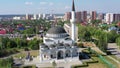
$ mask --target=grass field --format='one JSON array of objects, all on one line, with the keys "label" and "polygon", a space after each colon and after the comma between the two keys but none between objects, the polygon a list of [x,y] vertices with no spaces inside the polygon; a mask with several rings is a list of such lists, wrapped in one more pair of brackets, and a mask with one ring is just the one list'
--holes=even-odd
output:
[{"label": "grass field", "polygon": [[92,57],[96,60],[98,60],[98,63],[92,63],[87,66],[89,67],[79,67],[82,68],[108,68],[106,64],[97,57]]},{"label": "grass field", "polygon": [[109,62],[113,63],[111,64],[113,65],[117,68],[120,68],[120,64],[117,63],[111,59],[106,56],[104,56],[106,60],[107,59]]},{"label": "grass field", "polygon": [[36,66],[34,65],[30,66],[25,66],[20,68],[36,68]]},{"label": "grass field", "polygon": [[114,55],[109,55],[112,57],[120,62],[120,58],[118,58]]},{"label": "grass field", "polygon": [[[112,68],[111,65],[113,65],[113,67],[118,68],[120,68],[120,64],[117,63],[112,59],[107,56],[104,56],[104,57],[107,61],[111,63],[111,64],[108,65],[107,63],[99,59],[101,58],[97,57],[91,57],[94,58],[94,59],[100,61],[97,63],[91,63],[87,65],[89,66],[85,67],[78,67],[81,68]],[[96,50],[97,54],[103,55],[99,52],[101,50],[97,49],[97,51],[95,47],[95,52]],[[119,61],[120,61],[120,59],[116,58],[114,55],[110,56]]]},{"label": "grass field", "polygon": [[[27,51],[22,51],[24,52],[19,52],[21,53],[15,55],[13,56],[17,58],[22,57],[26,57],[28,53]],[[39,51],[37,50],[31,50],[33,51],[29,51],[31,56],[34,56],[35,57],[39,55]]]}]

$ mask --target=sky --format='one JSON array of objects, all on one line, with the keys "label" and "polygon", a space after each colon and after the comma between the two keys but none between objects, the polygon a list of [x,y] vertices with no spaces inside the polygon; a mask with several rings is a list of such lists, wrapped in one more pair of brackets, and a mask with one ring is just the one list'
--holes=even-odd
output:
[{"label": "sky", "polygon": [[[0,0],[0,14],[27,14],[25,13],[31,14],[46,13],[63,13],[71,11],[72,1],[73,0]],[[90,11],[96,11],[102,13],[100,12],[105,13],[107,12],[112,13],[120,13],[120,9],[119,4],[120,6],[120,0],[75,0],[75,3],[76,11],[85,11],[83,10]]]}]

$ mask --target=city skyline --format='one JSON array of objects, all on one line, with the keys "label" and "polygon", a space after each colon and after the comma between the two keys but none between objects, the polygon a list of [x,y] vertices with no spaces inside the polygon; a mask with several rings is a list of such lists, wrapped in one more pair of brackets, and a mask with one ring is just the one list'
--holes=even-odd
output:
[{"label": "city skyline", "polygon": [[[24,14],[28,13],[31,14],[46,13],[63,13],[71,11],[71,0],[51,0],[53,1],[49,0],[35,0],[37,1],[29,0],[18,0],[20,1],[14,0],[9,1],[7,0],[1,0],[0,3],[0,14]],[[107,13],[106,12],[114,13],[118,13],[120,12],[119,8],[120,9],[120,7],[118,7],[118,6],[120,2],[119,0],[113,0],[115,1],[111,0],[112,1],[106,0],[91,0],[93,1],[87,0],[75,0],[76,10],[77,11],[85,11],[83,10],[90,11],[95,11]]]}]

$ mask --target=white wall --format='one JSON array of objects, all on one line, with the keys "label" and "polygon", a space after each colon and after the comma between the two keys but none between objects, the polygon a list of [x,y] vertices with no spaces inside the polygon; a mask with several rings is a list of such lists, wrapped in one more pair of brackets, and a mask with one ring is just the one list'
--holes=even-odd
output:
[{"label": "white wall", "polygon": [[[50,38],[44,37],[43,41],[46,45],[50,45],[56,43],[58,43],[59,40],[60,43],[64,42],[62,43],[66,43],[69,44],[67,43],[72,44],[72,40],[65,40],[65,38],[57,38],[59,39],[54,38]],[[49,41],[51,42],[45,41],[45,39],[49,39],[53,40],[53,42]]]}]

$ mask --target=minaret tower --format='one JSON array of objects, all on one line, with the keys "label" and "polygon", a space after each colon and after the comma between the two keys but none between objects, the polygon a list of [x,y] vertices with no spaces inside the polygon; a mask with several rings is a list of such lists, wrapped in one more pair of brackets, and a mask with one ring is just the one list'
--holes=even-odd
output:
[{"label": "minaret tower", "polygon": [[76,41],[75,37],[76,31],[76,26],[75,21],[76,23],[75,14],[75,9],[74,0],[73,0],[72,5],[72,7],[71,18],[70,23],[71,21],[71,28],[72,32],[71,30],[72,34],[71,32],[72,35],[71,36],[74,43]]}]

